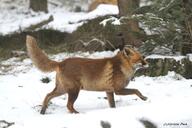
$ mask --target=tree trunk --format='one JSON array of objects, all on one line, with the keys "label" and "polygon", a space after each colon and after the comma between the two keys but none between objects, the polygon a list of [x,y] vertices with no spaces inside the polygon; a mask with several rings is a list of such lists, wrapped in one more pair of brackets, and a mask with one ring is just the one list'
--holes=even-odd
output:
[{"label": "tree trunk", "polygon": [[119,15],[122,16],[132,16],[130,15],[134,14],[134,10],[139,7],[140,0],[118,0]]},{"label": "tree trunk", "polygon": [[140,33],[140,30],[138,22],[132,19],[130,19],[130,17],[134,14],[134,10],[139,7],[140,0],[118,0],[119,16],[122,17],[128,17],[128,18],[124,18],[120,21],[122,21],[121,33],[123,34],[124,42],[125,40],[124,44],[127,45],[131,45],[137,47],[139,47],[141,44],[141,39],[138,38],[138,34]]},{"label": "tree trunk", "polygon": [[30,7],[33,11],[37,12],[40,11],[48,13],[46,12],[48,12],[47,1],[48,0],[30,0]]},{"label": "tree trunk", "polygon": [[183,0],[183,5],[185,17],[185,25],[184,23],[185,28],[184,32],[186,33],[183,38],[184,39],[183,43],[184,42],[182,45],[181,53],[184,55],[189,54],[187,53],[192,53],[192,17],[191,13],[192,15],[192,10],[191,5],[192,7],[192,1],[190,0]]}]

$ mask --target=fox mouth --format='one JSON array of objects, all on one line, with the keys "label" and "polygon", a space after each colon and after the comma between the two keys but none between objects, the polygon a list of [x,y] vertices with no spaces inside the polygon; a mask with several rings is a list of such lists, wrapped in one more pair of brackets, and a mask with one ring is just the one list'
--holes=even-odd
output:
[{"label": "fox mouth", "polygon": [[134,69],[137,70],[143,67],[144,66],[140,63],[138,63],[134,65]]},{"label": "fox mouth", "polygon": [[134,65],[134,69],[137,71],[139,69],[145,69],[149,67],[149,65],[147,63],[143,64],[142,63],[138,63]]}]

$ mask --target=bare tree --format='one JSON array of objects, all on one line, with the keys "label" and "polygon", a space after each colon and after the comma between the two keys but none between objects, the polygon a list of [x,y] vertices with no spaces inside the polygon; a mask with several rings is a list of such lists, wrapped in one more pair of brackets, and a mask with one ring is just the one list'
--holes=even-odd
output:
[{"label": "bare tree", "polygon": [[34,11],[38,12],[39,11],[46,12],[47,13],[48,12],[47,1],[48,0],[30,0],[30,8]]},{"label": "bare tree", "polygon": [[184,54],[191,53],[192,51],[192,11],[191,7],[192,5],[192,1],[190,0],[183,0],[183,10],[185,15],[185,19],[184,23],[185,21],[184,25],[185,29],[184,28],[184,33],[186,33],[183,38],[184,38],[184,42],[183,40],[184,43],[182,45],[182,52],[181,50],[182,54],[186,55]]},{"label": "bare tree", "polygon": [[[118,0],[119,16],[122,17],[122,20],[121,31],[125,42],[123,43],[130,45],[138,47],[141,45],[141,41],[138,37],[137,35],[140,31],[139,25],[138,22],[130,18],[134,13],[134,10],[138,8],[139,6],[140,0]],[[126,18],[123,18],[124,16]]]},{"label": "bare tree", "polygon": [[134,10],[139,7],[140,0],[118,0],[119,15],[122,16],[132,16],[130,15],[134,14]]}]

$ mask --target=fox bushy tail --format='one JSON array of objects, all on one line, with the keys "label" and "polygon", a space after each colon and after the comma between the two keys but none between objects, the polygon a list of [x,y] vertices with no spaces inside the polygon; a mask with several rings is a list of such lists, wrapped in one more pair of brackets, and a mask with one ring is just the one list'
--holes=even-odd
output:
[{"label": "fox bushy tail", "polygon": [[28,54],[35,66],[39,69],[44,72],[50,72],[55,71],[58,66],[58,62],[54,61],[49,59],[48,57],[37,45],[36,39],[31,36],[27,35],[26,39],[26,43]]}]

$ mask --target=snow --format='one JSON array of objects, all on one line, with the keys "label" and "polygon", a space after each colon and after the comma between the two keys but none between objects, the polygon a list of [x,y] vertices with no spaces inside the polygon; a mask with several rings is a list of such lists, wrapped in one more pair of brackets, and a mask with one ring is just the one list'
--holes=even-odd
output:
[{"label": "snow", "polygon": [[115,17],[111,17],[107,19],[106,19],[99,23],[102,24],[104,26],[106,26],[107,22],[109,22],[110,20],[111,24],[116,25],[120,25],[121,24],[119,19]]},{"label": "snow", "polygon": [[156,59],[159,58],[159,59],[172,58],[176,60],[176,61],[180,61],[185,58],[187,57],[185,56],[180,56],[182,55],[178,56],[171,56],[161,55],[154,54],[147,56],[146,60],[148,58],[152,59]]},{"label": "snow", "polygon": [[187,54],[187,56],[192,63],[192,54]]},{"label": "snow", "polygon": [[[9,128],[32,128],[36,127],[57,128],[75,128],[79,127],[86,128],[100,128],[100,121],[106,121],[110,123],[113,128],[128,127],[137,128],[141,128],[145,127],[139,122],[140,119],[144,119],[154,122],[159,128],[170,127],[174,127],[187,128],[192,126],[192,113],[191,109],[192,105],[192,96],[191,92],[192,86],[192,80],[188,80],[173,72],[169,72],[168,76],[152,77],[143,76],[139,77],[136,77],[135,80],[130,82],[128,88],[135,88],[140,90],[143,94],[149,98],[148,101],[143,101],[134,95],[130,96],[119,96],[115,95],[116,108],[109,108],[105,93],[101,92],[81,91],[79,97],[75,103],[75,107],[81,114],[70,114],[66,107],[67,95],[60,96],[52,100],[45,115],[39,114],[42,102],[47,93],[48,93],[54,88],[55,78],[55,72],[51,73],[45,74],[37,70],[31,63],[30,59],[19,60],[18,58],[11,58],[11,59],[1,62],[1,65],[12,65],[14,68],[6,72],[0,76],[0,120],[4,120],[16,123]],[[76,56],[94,58],[101,58],[114,56],[119,50],[112,52],[108,51],[92,53],[83,53],[71,54],[61,53],[57,55],[50,56],[50,58],[60,61],[69,57]],[[49,77],[52,81],[46,84],[41,82],[41,78]]]},{"label": "snow", "polygon": [[99,16],[103,16],[107,15],[118,14],[118,9],[116,5],[100,5],[94,10],[90,12],[71,12],[64,8],[49,8],[49,13],[36,13],[31,10],[29,10],[28,5],[28,3],[22,3],[21,5],[19,4],[15,4],[13,9],[8,9],[11,5],[2,4],[2,6],[0,3],[0,12],[1,10],[0,17],[0,34],[3,35],[11,34],[12,33],[24,31],[27,28],[32,24],[36,24],[40,22],[41,21],[48,19],[48,17],[52,15],[54,19],[53,21],[48,24],[43,26],[42,28],[58,30],[62,32],[66,32],[71,33],[76,30],[79,26],[83,25],[86,21],[87,20],[95,18]]}]

